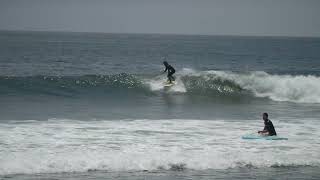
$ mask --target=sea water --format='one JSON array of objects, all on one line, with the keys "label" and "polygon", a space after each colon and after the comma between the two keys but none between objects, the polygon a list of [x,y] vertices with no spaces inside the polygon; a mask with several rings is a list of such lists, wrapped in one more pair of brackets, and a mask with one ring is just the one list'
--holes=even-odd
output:
[{"label": "sea water", "polygon": [[[320,38],[262,37],[206,36],[139,34],[68,33],[38,32],[19,32],[1,31],[0,36],[0,177],[6,179],[169,179],[320,179],[320,134],[318,130],[320,126]],[[264,112],[268,112],[279,136],[290,139],[286,141],[242,140],[241,136],[261,130],[264,126],[260,115]],[[176,70],[176,85],[165,89],[163,85],[166,79],[162,62],[165,58]]]}]

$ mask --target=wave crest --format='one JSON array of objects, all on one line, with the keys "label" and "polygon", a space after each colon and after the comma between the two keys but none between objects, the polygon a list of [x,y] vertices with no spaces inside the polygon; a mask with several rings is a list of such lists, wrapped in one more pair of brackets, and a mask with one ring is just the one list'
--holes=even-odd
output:
[{"label": "wave crest", "polygon": [[183,73],[177,75],[177,79],[181,80],[186,93],[207,95],[210,96],[214,95],[225,96],[242,96],[251,94],[252,97],[258,97],[269,98],[275,101],[285,101],[299,103],[320,103],[320,77],[309,75],[308,76],[302,75],[274,75],[261,71],[243,73],[239,73],[224,71],[200,71],[202,72],[191,71],[187,69],[181,72]]},{"label": "wave crest", "polygon": [[320,77],[309,75],[308,76],[300,75],[295,76],[291,75],[272,75],[265,72],[257,71],[259,72],[252,72],[244,74],[235,73],[231,72],[217,71],[209,71],[208,74],[214,74],[224,79],[232,81],[240,86],[241,88],[250,92],[256,97],[266,97],[271,99],[275,101],[284,101],[300,103],[320,103]]},{"label": "wave crest", "polygon": [[164,88],[164,83],[166,79],[165,75],[149,77],[151,75],[134,75],[125,73],[110,75],[61,76],[41,76],[19,77],[0,77],[0,92],[2,95],[19,94],[42,94],[58,96],[73,96],[79,94],[96,94],[100,92],[104,93],[115,92],[129,92],[146,94],[147,93],[154,93],[160,91],[164,91],[167,93],[182,93],[188,95],[215,96],[228,97],[233,97],[266,98],[276,101],[285,101],[299,103],[320,103],[320,77],[309,75],[274,75],[259,71],[255,72],[240,73],[224,71],[196,71],[188,69],[184,69],[176,74],[176,80],[177,84],[169,88]]}]

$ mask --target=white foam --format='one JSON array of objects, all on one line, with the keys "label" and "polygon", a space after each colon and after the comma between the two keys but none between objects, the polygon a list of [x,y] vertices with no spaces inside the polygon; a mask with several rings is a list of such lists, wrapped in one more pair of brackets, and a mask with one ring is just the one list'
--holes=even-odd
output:
[{"label": "white foam", "polygon": [[241,139],[241,135],[257,131],[263,126],[261,120],[249,121],[239,120],[239,122],[218,120],[150,120],[96,121],[80,121],[55,119],[45,122],[39,121],[24,123],[0,124],[0,175],[19,173],[26,173],[77,172],[86,171],[92,169],[114,171],[149,170],[154,170],[159,168],[170,169],[172,164],[183,165],[187,168],[198,170],[209,169],[223,169],[249,165],[260,167],[269,167],[275,165],[305,165],[320,166],[320,134],[318,130],[320,123],[315,120],[289,122],[285,120],[273,120],[279,135],[290,139],[286,141],[249,141]]},{"label": "white foam", "polygon": [[[161,76],[157,76],[151,79],[145,79],[146,84],[149,85],[151,90],[154,91],[159,91],[165,89],[165,87],[164,85],[167,80],[167,77],[163,75]],[[166,92],[173,92],[184,93],[186,92],[186,88],[185,88],[184,84],[181,79],[181,77],[179,74],[176,76],[175,83],[176,83],[175,85],[170,87]]]},{"label": "white foam", "polygon": [[271,75],[267,73],[263,72],[254,72],[247,74],[241,74],[229,72],[219,71],[208,71],[208,73],[218,75],[219,77],[231,80],[238,84],[243,88],[252,92],[258,97],[268,97],[273,100],[278,101],[287,101],[303,103],[320,103],[320,77],[310,75],[306,76],[300,75],[295,76],[289,75]]}]

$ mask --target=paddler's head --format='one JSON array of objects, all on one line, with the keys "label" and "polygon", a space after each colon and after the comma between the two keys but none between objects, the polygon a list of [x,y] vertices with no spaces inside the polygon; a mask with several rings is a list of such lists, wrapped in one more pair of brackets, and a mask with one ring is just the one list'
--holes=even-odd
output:
[{"label": "paddler's head", "polygon": [[263,113],[263,120],[266,121],[268,120],[268,113]]}]

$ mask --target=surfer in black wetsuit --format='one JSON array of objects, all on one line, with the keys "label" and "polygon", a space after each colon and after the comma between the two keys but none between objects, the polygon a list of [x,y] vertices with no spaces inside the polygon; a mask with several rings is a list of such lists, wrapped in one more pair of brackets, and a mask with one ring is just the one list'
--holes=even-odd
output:
[{"label": "surfer in black wetsuit", "polygon": [[175,74],[175,69],[170,65],[169,65],[167,61],[163,61],[163,63],[165,67],[165,68],[164,72],[168,71],[168,75],[167,75],[169,83],[173,83],[171,82],[175,80],[175,78],[173,76],[174,72]]},{"label": "surfer in black wetsuit", "polygon": [[263,135],[272,136],[276,136],[277,134],[274,127],[272,122],[270,122],[272,121],[268,119],[268,115],[267,113],[263,113],[263,117],[264,123],[265,125],[263,130],[262,131],[258,131],[259,134]]}]

